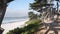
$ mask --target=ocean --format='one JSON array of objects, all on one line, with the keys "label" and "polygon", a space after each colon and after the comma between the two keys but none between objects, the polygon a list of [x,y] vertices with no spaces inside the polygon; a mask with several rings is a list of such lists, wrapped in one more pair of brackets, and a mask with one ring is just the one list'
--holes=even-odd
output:
[{"label": "ocean", "polygon": [[4,17],[4,20],[3,18],[2,24],[12,23],[20,21],[23,21],[28,19],[28,17]]}]

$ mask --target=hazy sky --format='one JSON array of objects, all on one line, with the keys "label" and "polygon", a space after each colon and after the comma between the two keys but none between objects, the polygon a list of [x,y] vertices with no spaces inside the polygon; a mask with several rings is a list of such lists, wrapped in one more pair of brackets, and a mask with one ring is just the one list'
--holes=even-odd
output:
[{"label": "hazy sky", "polygon": [[33,2],[33,0],[14,0],[13,2],[9,3],[6,11],[5,17],[18,17],[27,16],[29,11],[29,3]]}]

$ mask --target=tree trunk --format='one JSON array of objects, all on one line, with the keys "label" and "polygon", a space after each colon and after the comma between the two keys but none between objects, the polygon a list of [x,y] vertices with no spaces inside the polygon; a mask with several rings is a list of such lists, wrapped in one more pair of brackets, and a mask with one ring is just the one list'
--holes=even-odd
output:
[{"label": "tree trunk", "polygon": [[8,4],[0,6],[0,34],[2,34],[4,30],[5,29],[1,28],[2,21],[4,17],[6,11],[7,5]]}]

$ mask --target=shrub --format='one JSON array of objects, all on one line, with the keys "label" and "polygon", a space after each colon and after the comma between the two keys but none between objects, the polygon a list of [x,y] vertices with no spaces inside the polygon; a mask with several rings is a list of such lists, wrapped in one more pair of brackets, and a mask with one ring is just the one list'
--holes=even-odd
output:
[{"label": "shrub", "polygon": [[34,19],[36,20],[31,20],[26,22],[26,24],[29,24],[27,25],[32,24],[36,24],[34,23],[39,24],[41,21],[38,19]]},{"label": "shrub", "polygon": [[29,24],[28,25],[22,28],[17,28],[13,30],[11,30],[6,34],[34,34],[34,31],[35,33],[38,29],[39,31],[40,25],[39,23],[42,21],[38,20],[31,20],[25,23]]}]

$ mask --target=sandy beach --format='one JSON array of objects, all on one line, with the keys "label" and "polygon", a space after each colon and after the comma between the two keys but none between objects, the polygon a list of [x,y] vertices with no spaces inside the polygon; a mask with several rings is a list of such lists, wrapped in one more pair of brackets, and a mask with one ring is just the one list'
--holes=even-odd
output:
[{"label": "sandy beach", "polygon": [[2,24],[1,27],[5,29],[3,33],[4,34],[6,34],[8,31],[18,27],[22,27],[25,26],[25,22],[29,20],[24,20],[26,21],[14,22],[14,23]]}]

